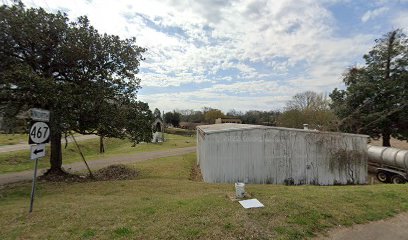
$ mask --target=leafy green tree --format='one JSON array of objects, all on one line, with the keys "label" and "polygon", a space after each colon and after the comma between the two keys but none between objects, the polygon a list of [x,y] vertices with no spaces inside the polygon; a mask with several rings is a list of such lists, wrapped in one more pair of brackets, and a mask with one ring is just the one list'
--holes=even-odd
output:
[{"label": "leafy green tree", "polygon": [[190,116],[190,122],[196,123],[200,123],[204,122],[204,114],[200,111],[194,111]]},{"label": "leafy green tree", "polygon": [[18,116],[18,109],[12,108],[14,107],[8,108],[5,107],[7,106],[1,106],[0,109],[0,131],[4,131],[6,133],[11,133],[13,134],[17,132],[19,133],[23,133],[27,132],[28,123],[25,119],[20,116]]},{"label": "leafy green tree", "polygon": [[153,115],[147,103],[142,102],[129,99],[124,99],[124,101],[104,101],[100,102],[94,112],[96,118],[90,118],[88,115],[88,122],[82,124],[85,128],[76,132],[88,133],[93,125],[93,132],[100,136],[100,153],[104,153],[104,138],[107,137],[121,138],[122,139],[127,138],[132,141],[135,145],[140,142],[150,142],[152,137],[151,124],[153,119]]},{"label": "leafy green tree", "polygon": [[202,112],[200,111],[193,110],[187,109],[189,110],[177,110],[175,111],[181,113],[180,120],[182,122],[201,123],[204,122],[204,116]]},{"label": "leafy green tree", "polygon": [[[59,12],[55,13],[48,13],[42,9],[26,8],[20,2],[11,6],[4,5],[0,7],[0,81],[0,105],[7,106],[7,109],[18,109],[18,112],[34,107],[50,110],[51,114],[50,119],[51,139],[50,173],[62,174],[61,135],[72,131],[85,134],[96,133],[112,136],[123,136],[123,129],[150,128],[149,124],[138,120],[137,113],[143,113],[147,111],[144,105],[140,111],[135,111],[132,121],[137,121],[134,126],[125,125],[123,120],[130,116],[124,116],[121,112],[124,107],[131,108],[138,103],[133,101],[140,86],[140,81],[136,76],[142,56],[145,49],[137,46],[134,38],[121,40],[118,36],[101,34],[91,25],[86,17],[79,17],[75,22],[70,22],[66,14]],[[148,134],[127,130],[132,139],[139,141],[145,138],[150,138]]]},{"label": "leafy green tree", "polygon": [[130,140],[135,144],[142,142],[151,142],[152,138],[152,131],[151,126],[153,115],[149,108],[148,104],[140,101],[131,101],[127,104],[126,104],[122,110],[125,112],[125,120],[126,122],[125,127],[126,131],[125,132]]},{"label": "leafy green tree", "polygon": [[346,86],[345,90],[335,89],[330,95],[332,102],[331,106],[334,110],[341,120],[339,126],[343,131],[367,134],[374,138],[383,137],[383,146],[390,146],[390,140],[391,136],[402,140],[408,140],[408,40],[405,34],[401,30],[397,29],[386,34],[381,38],[376,40],[374,47],[370,50],[368,54],[364,55],[365,65],[361,67],[352,67],[345,74],[343,80]]},{"label": "leafy green tree", "polygon": [[179,127],[180,126],[180,122],[181,114],[175,111],[171,112],[168,112],[164,114],[164,119],[166,123],[170,123],[171,124],[175,127]]},{"label": "leafy green tree", "polygon": [[276,125],[277,117],[281,114],[277,111],[266,111],[250,110],[246,112],[245,113],[237,117],[242,120],[243,123],[248,124],[256,124],[261,125],[274,126]]},{"label": "leafy green tree", "polygon": [[308,122],[305,118],[304,113],[303,115],[302,111],[295,109],[291,110],[284,111],[280,116],[279,116],[277,124],[279,127],[298,128],[303,128],[303,124],[307,123]]},{"label": "leafy green tree", "polygon": [[238,111],[234,109],[231,109],[231,110],[227,112],[226,116],[232,118],[239,118],[244,114],[240,111]]},{"label": "leafy green tree", "polygon": [[224,113],[220,110],[218,109],[214,109],[206,107],[205,106],[203,111],[204,113],[204,120],[205,122],[210,124],[214,124],[216,119],[219,118],[225,118],[225,117]]}]

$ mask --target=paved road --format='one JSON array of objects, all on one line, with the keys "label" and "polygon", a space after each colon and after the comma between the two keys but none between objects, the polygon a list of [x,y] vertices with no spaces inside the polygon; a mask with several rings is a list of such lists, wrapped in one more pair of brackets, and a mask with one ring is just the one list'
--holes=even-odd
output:
[{"label": "paved road", "polygon": [[315,239],[317,240],[378,240],[383,240],[387,239],[398,240],[404,240],[408,239],[408,213],[401,213],[395,217],[365,224],[357,225],[351,226],[353,227],[335,229],[328,232],[328,237],[319,237]]},{"label": "paved road", "polygon": [[[126,155],[122,156],[114,156],[104,157],[99,160],[87,161],[88,164],[92,170],[102,168],[110,165],[119,163],[124,164],[138,162],[153,159],[164,157],[176,156],[194,152],[196,151],[196,147],[175,148],[166,150],[150,152],[144,152],[133,154]],[[28,170],[23,172],[0,174],[0,185],[18,182],[32,179],[33,170]],[[71,172],[86,170],[85,164],[81,160],[81,162],[72,163],[72,164],[63,165],[63,167]],[[45,169],[39,169],[39,176],[47,170]]]},{"label": "paved road", "polygon": [[[27,143],[18,144],[10,145],[0,146],[0,153],[16,151],[23,150],[27,150],[31,147],[30,146],[28,143],[28,139],[27,138]],[[99,137],[95,135],[79,135],[81,136],[77,136],[74,138],[78,141],[86,140],[91,139]],[[72,142],[73,141],[70,135],[67,139],[68,142]],[[65,142],[65,141],[66,140],[62,139],[64,145]]]}]

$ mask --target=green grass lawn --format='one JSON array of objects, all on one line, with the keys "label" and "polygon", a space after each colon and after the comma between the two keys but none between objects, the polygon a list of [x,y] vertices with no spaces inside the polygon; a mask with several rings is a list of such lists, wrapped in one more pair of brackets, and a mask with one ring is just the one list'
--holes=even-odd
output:
[{"label": "green grass lawn", "polygon": [[330,186],[321,187],[313,186],[247,185],[246,190],[254,197],[264,204],[265,208],[253,209],[243,209],[238,202],[233,202],[225,195],[234,192],[233,184],[209,184],[189,180],[190,170],[196,160],[195,153],[189,155],[157,159],[130,165],[141,171],[138,179],[134,180],[75,183],[39,183],[33,213],[28,215],[30,187],[30,183],[23,183],[0,189],[0,239],[272,239],[300,239],[309,238],[328,229],[339,225],[348,226],[389,217],[408,209],[408,191],[405,185]]},{"label": "green grass lawn", "polygon": [[[167,134],[165,135],[167,142],[155,144],[149,143],[150,144],[144,143],[139,144],[135,147],[132,147],[132,143],[127,140],[113,139],[105,139],[105,154],[99,154],[99,138],[77,142],[85,156],[86,160],[102,159],[114,155],[122,155],[140,152],[156,151],[165,149],[186,147],[195,145],[196,139],[195,137],[189,137]],[[0,153],[0,173],[4,173],[21,171],[33,169],[33,161],[29,160],[29,150],[25,150],[23,151],[18,151],[7,153]],[[64,147],[64,140],[63,142],[63,162],[64,164],[82,161],[82,160],[74,143],[69,143],[66,149]],[[48,146],[46,152],[47,156],[39,161],[39,168],[45,168],[49,167],[49,155],[50,151]]]},{"label": "green grass lawn", "polygon": [[27,143],[28,145],[28,134],[0,134],[0,146],[7,145],[12,145],[22,143]]},{"label": "green grass lawn", "polygon": [[179,135],[186,136],[192,136],[196,134],[196,130],[192,130],[179,128],[166,128],[165,131],[166,133]]}]

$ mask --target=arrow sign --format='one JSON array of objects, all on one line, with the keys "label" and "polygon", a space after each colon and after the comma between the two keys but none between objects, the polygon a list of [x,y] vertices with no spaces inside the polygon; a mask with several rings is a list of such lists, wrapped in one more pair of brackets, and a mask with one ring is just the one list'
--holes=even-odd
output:
[{"label": "arrow sign", "polygon": [[35,145],[31,145],[30,150],[31,148],[31,154],[30,156],[31,160],[36,160],[34,159],[40,158],[45,156],[45,144],[39,144]]},{"label": "arrow sign", "polygon": [[44,152],[44,149],[35,149],[34,152],[35,156],[36,155],[39,153]]}]

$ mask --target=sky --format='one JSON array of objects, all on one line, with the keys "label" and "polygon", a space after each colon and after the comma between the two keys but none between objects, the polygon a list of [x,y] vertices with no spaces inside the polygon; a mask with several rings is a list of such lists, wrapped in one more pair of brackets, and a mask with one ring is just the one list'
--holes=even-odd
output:
[{"label": "sky", "polygon": [[[138,99],[149,103],[151,109],[158,108],[163,111],[187,109],[199,110],[205,107],[217,108],[227,112],[233,109],[240,111],[255,110],[281,110],[294,94],[310,90],[328,95],[334,88],[343,88],[342,75],[349,67],[364,64],[362,56],[372,48],[375,39],[396,28],[401,28],[408,34],[408,0],[240,0],[236,1],[218,0],[145,0],[23,0],[24,4],[29,7],[41,7],[49,11],[64,11],[73,20],[79,16],[87,15],[92,25],[102,33],[114,34],[124,38],[136,37],[138,45],[148,49],[144,56],[146,60],[141,63],[139,76],[142,88],[138,94]],[[9,4],[12,0],[1,0]]]}]

